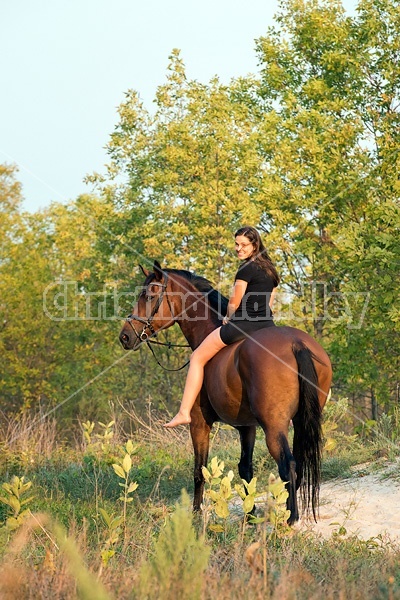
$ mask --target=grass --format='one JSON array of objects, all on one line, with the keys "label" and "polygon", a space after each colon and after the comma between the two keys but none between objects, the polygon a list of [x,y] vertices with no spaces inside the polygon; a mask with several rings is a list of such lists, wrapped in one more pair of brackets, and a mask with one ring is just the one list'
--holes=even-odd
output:
[{"label": "grass", "polygon": [[[336,536],[327,540],[308,533],[273,527],[269,523],[247,524],[240,518],[228,519],[221,532],[204,529],[203,515],[192,516],[187,497],[180,494],[183,488],[192,493],[192,452],[188,431],[165,431],[155,422],[142,422],[132,440],[135,447],[128,477],[139,484],[126,508],[126,522],[122,524],[123,503],[120,499],[121,487],[112,465],[122,463],[121,444],[127,439],[115,424],[112,437],[104,438],[104,430],[95,428],[88,438],[73,445],[63,445],[54,433],[57,422],[47,423],[42,432],[24,431],[18,423],[19,437],[3,433],[4,451],[0,456],[1,481],[10,481],[14,474],[32,481],[31,493],[35,496],[27,505],[31,511],[16,530],[12,531],[3,524],[0,528],[0,598],[102,598],[106,599],[165,598],[239,599],[248,598],[346,598],[368,600],[400,598],[400,549],[389,542]],[[351,475],[353,465],[375,460],[378,450],[376,440],[366,443],[359,438],[342,436],[339,444],[324,457],[322,471],[324,479]],[[217,456],[226,463],[226,470],[232,469],[238,482],[239,441],[237,433],[226,427],[217,427],[213,435],[211,456]],[[257,437],[254,466],[261,490],[276,467],[266,451],[261,431]],[[0,523],[9,516],[9,507],[0,502]],[[101,515],[101,509],[110,517],[108,526]]]}]

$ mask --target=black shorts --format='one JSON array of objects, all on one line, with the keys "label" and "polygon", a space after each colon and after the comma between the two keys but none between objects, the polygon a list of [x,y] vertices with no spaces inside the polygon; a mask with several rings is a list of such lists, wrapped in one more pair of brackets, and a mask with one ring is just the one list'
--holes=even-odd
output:
[{"label": "black shorts", "polygon": [[220,335],[222,342],[228,345],[232,344],[247,337],[251,337],[253,332],[276,325],[272,319],[267,320],[253,321],[241,321],[243,320],[229,321],[226,325],[222,325],[220,331]]}]

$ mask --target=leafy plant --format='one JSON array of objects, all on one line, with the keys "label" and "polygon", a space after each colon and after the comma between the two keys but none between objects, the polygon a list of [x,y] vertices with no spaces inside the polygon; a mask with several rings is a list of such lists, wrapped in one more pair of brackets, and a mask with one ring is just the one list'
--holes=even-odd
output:
[{"label": "leafy plant", "polygon": [[0,502],[7,506],[9,515],[6,519],[5,523],[5,527],[10,531],[17,529],[25,520],[30,514],[30,509],[26,508],[22,510],[22,507],[27,505],[33,498],[33,496],[25,497],[33,483],[29,481],[25,481],[24,477],[13,476],[10,484],[6,482],[2,484],[2,488],[4,495],[0,497]]},{"label": "leafy plant", "polygon": [[[227,520],[231,513],[230,503],[236,492],[242,502],[241,507],[244,514],[243,527],[248,519],[254,523],[261,523],[266,521],[272,525],[275,530],[287,528],[287,523],[290,513],[286,507],[288,495],[284,482],[277,478],[271,473],[269,477],[267,491],[257,491],[257,478],[253,478],[250,482],[242,481],[242,485],[236,483],[232,490],[233,472],[229,471],[227,475],[223,476],[224,462],[213,456],[209,470],[203,466],[203,473],[207,486],[204,496],[206,500],[203,504],[204,520],[204,530],[208,526],[209,530],[216,532],[225,532]],[[266,504],[265,517],[256,517],[253,513],[258,497]],[[214,513],[217,518],[212,524],[208,523],[210,514]],[[223,524],[217,520],[222,520]]]},{"label": "leafy plant", "polygon": [[[216,457],[212,458],[210,465],[210,471],[205,467],[202,468],[204,478],[209,487],[205,491],[204,495],[206,503],[203,503],[203,510],[207,513],[213,510],[218,518],[225,519],[230,515],[228,502],[232,498],[233,492],[231,487],[231,483],[234,476],[233,471],[229,471],[227,476],[222,477],[225,464]],[[223,531],[220,525],[210,525],[209,528],[214,531]],[[207,503],[207,499],[211,502]]]},{"label": "leafy plant", "polygon": [[267,502],[268,510],[267,508],[268,521],[274,526],[275,530],[288,528],[287,521],[290,515],[290,511],[286,507],[286,503],[288,496],[288,492],[283,481],[279,477],[275,477],[272,473],[269,476],[267,494]]},{"label": "leafy plant", "polygon": [[105,454],[109,454],[111,441],[114,436],[114,432],[113,428],[116,422],[113,420],[106,424],[98,420],[98,425],[101,429],[101,433],[94,433],[95,425],[93,421],[88,420],[88,421],[82,423],[84,439],[89,449],[100,450]]},{"label": "leafy plant", "polygon": [[102,546],[100,554],[103,566],[107,567],[109,561],[115,554],[115,545],[119,542],[122,531],[121,526],[124,521],[124,516],[120,515],[114,516],[112,513],[111,515],[104,509],[100,507],[99,511],[107,528],[107,533],[106,538]]},{"label": "leafy plant", "polygon": [[183,490],[181,502],[177,504],[175,510],[162,529],[154,546],[154,550],[151,556],[143,566],[140,573],[140,593],[138,597],[151,599],[176,600],[176,598],[189,598],[200,599],[202,594],[203,574],[207,567],[210,554],[210,550],[206,545],[202,537],[198,537],[193,526],[193,518],[188,495]]},{"label": "leafy plant", "polygon": [[130,481],[132,466],[132,456],[137,450],[139,446],[134,446],[131,440],[128,440],[125,445],[121,449],[124,457],[122,458],[112,465],[114,471],[119,478],[124,481],[118,485],[122,488],[122,492],[119,498],[123,503],[123,518],[124,530],[126,530],[126,519],[127,505],[133,501],[133,497],[130,495],[138,488],[138,483]]},{"label": "leafy plant", "polygon": [[89,446],[92,442],[92,438],[91,437],[95,426],[94,422],[88,420],[88,421],[82,423],[82,424],[84,439]]},{"label": "leafy plant", "polygon": [[348,424],[350,415],[348,398],[344,397],[340,397],[336,400],[331,400],[327,402],[323,412],[323,417],[322,430],[324,441],[324,453],[331,456],[340,450],[353,446],[357,438],[357,435],[349,435],[345,433],[339,425],[344,425]]},{"label": "leafy plant", "polygon": [[[257,495],[257,478],[253,478],[249,483],[242,479],[244,489],[241,485],[235,484],[235,489],[236,491],[242,499],[243,502],[242,507],[245,514],[248,514],[252,512],[254,508]],[[259,492],[258,496],[261,494]]]}]

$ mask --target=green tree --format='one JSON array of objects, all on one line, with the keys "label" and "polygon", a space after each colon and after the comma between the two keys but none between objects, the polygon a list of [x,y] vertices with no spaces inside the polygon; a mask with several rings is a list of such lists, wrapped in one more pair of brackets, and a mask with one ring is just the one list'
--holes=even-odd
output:
[{"label": "green tree", "polygon": [[[286,284],[297,294],[310,290],[307,303],[313,310],[313,332],[329,343],[335,366],[336,384],[370,392],[382,403],[392,397],[396,386],[398,365],[387,357],[398,354],[398,313],[393,305],[399,293],[398,266],[398,212],[399,74],[399,2],[376,0],[360,2],[355,17],[347,16],[340,2],[333,0],[305,2],[294,0],[281,4],[281,11],[276,20],[277,25],[256,43],[261,67],[261,103],[269,104],[265,119],[263,151],[271,173],[276,179],[276,194],[270,198],[264,214],[264,222],[279,247],[279,237],[288,243],[280,245]],[[344,317],[346,308],[361,314],[362,306],[349,306],[357,295],[370,294],[370,300],[360,329],[349,328]],[[331,293],[327,307],[325,294],[312,287],[312,281],[327,284]],[[302,302],[297,302],[297,317],[301,315]]]},{"label": "green tree", "polygon": [[[92,177],[102,188],[102,194],[110,198],[120,217],[111,229],[122,239],[121,249],[124,254],[130,247],[148,257],[160,259],[167,266],[195,269],[219,285],[234,268],[232,235],[235,229],[245,223],[259,222],[260,214],[259,186],[262,175],[262,158],[257,151],[257,134],[256,125],[260,115],[253,99],[258,85],[252,78],[235,81],[231,86],[223,86],[216,77],[207,85],[187,80],[183,64],[178,52],[174,51],[170,58],[167,81],[157,89],[156,110],[152,116],[143,106],[136,92],[129,91],[125,101],[119,108],[120,121],[111,137],[108,149],[111,160],[106,178]],[[109,184],[114,180],[122,183]]]},{"label": "green tree", "polygon": [[[127,316],[133,301],[131,281],[134,268],[132,262],[125,271],[125,264],[116,253],[112,254],[106,245],[107,238],[112,236],[102,222],[110,217],[110,207],[105,201],[86,195],[67,205],[53,204],[47,209],[33,214],[21,212],[20,186],[11,167],[2,167],[0,182],[2,253],[0,264],[0,347],[2,358],[0,389],[3,411],[7,413],[32,410],[44,413],[57,408],[57,414],[66,426],[72,418],[102,418],[110,409],[109,404],[134,402],[137,410],[144,412],[150,397],[156,407],[179,395],[181,383],[178,376],[158,372],[153,376],[154,366],[148,359],[145,347],[136,353],[129,354],[123,351],[118,340],[121,316]],[[181,354],[163,358],[173,369],[185,362]]]}]

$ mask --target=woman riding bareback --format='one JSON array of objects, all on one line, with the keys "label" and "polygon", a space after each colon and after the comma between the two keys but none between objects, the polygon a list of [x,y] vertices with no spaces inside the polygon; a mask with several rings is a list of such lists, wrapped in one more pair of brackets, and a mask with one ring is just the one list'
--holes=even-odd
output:
[{"label": "woman riding bareback", "polygon": [[239,229],[235,234],[235,249],[239,260],[243,261],[236,274],[233,290],[229,299],[227,313],[223,320],[223,325],[211,332],[195,350],[191,356],[183,395],[179,411],[175,417],[163,427],[171,428],[191,422],[190,413],[203,384],[204,366],[217,352],[226,346],[250,336],[253,332],[263,328],[274,326],[273,318],[271,309],[276,289],[279,282],[279,276],[264,246],[257,230],[253,227],[247,226]]}]

